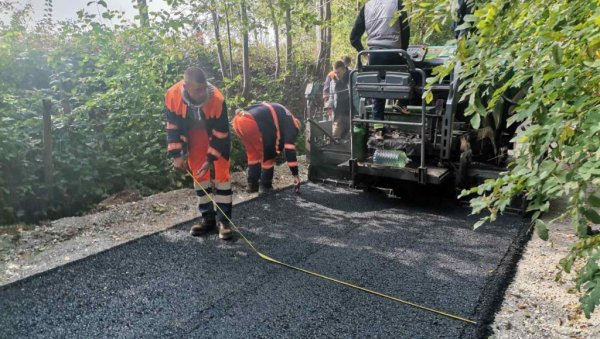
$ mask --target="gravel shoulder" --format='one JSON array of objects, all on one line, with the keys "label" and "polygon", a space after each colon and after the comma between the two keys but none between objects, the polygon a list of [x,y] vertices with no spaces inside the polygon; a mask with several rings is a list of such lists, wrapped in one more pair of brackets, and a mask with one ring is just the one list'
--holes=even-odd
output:
[{"label": "gravel shoulder", "polygon": [[[568,254],[570,246],[576,237],[573,227],[568,219],[558,221],[550,224],[551,220],[559,215],[555,212],[544,217],[549,229],[549,241],[544,241],[534,234],[524,249],[522,259],[518,262],[517,271],[513,280],[507,289],[504,300],[492,326],[494,333],[493,338],[502,339],[525,338],[600,338],[600,312],[596,311],[590,319],[586,319],[580,306],[579,299],[582,294],[575,289],[574,274],[564,275],[559,281],[555,281],[556,274],[560,271],[557,266],[560,259]],[[553,205],[552,211],[558,211],[562,206],[558,203]]]}]

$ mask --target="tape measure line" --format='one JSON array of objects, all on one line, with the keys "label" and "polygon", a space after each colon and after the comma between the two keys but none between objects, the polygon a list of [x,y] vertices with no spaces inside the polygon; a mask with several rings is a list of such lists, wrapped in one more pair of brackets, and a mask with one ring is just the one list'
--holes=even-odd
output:
[{"label": "tape measure line", "polygon": [[323,279],[358,290],[381,297],[385,299],[407,305],[439,315],[474,325],[478,324],[475,321],[456,315],[432,308],[398,298],[379,292],[372,290],[347,282],[318,273],[285,263],[280,261],[260,252],[235,224],[221,209],[204,188],[204,187],[197,182],[192,173],[188,171],[188,173],[197,184],[209,198],[213,204],[223,215],[229,222],[231,226],[241,237],[248,246],[263,260],[294,270]]}]

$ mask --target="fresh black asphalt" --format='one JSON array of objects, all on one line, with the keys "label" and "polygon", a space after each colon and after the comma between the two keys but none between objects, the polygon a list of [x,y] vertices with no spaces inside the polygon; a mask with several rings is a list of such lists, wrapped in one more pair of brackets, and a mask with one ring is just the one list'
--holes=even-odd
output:
[{"label": "fresh black asphalt", "polygon": [[307,184],[299,196],[286,189],[234,206],[234,220],[261,251],[279,260],[419,304],[478,321],[479,325],[472,325],[388,300],[266,262],[255,255],[238,236],[233,242],[221,242],[214,233],[202,238],[189,237],[190,222],[134,241],[87,258],[0,288],[0,338],[22,338],[176,337],[229,338],[310,338],[317,337],[350,338],[380,337],[391,338],[470,338],[480,336],[506,281],[505,276],[514,266],[514,252],[518,250],[527,226],[519,216],[506,216],[475,231],[471,228],[476,219],[466,208],[432,199],[429,204],[412,204],[378,194]]}]

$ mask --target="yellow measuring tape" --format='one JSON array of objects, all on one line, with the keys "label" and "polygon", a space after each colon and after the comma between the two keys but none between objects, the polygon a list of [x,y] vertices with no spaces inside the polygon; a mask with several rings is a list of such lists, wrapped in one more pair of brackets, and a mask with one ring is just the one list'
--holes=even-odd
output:
[{"label": "yellow measuring tape", "polygon": [[326,280],[355,289],[381,297],[390,300],[407,305],[436,314],[464,322],[470,324],[477,325],[475,321],[456,315],[421,305],[372,290],[347,282],[340,280],[318,273],[285,263],[280,261],[260,252],[235,224],[222,210],[210,195],[198,181],[197,182],[192,173],[188,171],[188,173],[195,182],[212,202],[214,206],[218,209],[229,222],[233,228],[242,238],[246,243],[260,258],[272,263],[279,265],[298,271]]}]

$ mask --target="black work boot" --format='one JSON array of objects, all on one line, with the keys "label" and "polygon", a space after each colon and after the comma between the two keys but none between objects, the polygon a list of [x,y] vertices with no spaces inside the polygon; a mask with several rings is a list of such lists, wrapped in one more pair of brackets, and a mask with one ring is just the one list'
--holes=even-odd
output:
[{"label": "black work boot", "polygon": [[214,229],[216,226],[215,214],[213,213],[211,214],[203,215],[203,217],[202,221],[198,224],[193,225],[190,230],[190,234],[193,236],[201,236]]},{"label": "black work boot", "polygon": [[261,182],[259,190],[260,195],[261,194],[265,194],[271,192],[273,189],[272,182]]},{"label": "black work boot", "polygon": [[229,240],[232,238],[233,234],[230,223],[228,221],[224,220],[219,222],[219,238],[223,240]]},{"label": "black work boot", "polygon": [[254,182],[248,181],[247,186],[247,188],[246,192],[249,193],[255,193],[259,191],[259,186],[258,182]]}]

